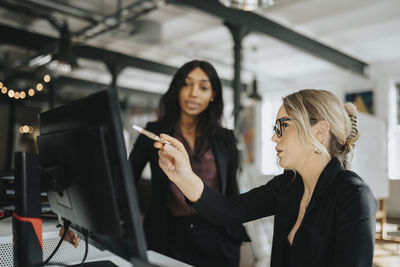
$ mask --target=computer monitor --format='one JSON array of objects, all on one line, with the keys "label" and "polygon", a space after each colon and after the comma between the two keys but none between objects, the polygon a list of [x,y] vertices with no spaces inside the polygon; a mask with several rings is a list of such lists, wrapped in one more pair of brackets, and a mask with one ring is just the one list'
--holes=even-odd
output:
[{"label": "computer monitor", "polygon": [[101,249],[106,249],[130,261],[132,258],[147,262],[147,250],[136,193],[134,181],[128,159],[122,131],[118,98],[116,92],[111,90],[105,90],[73,102],[39,114],[40,126],[40,136],[38,136],[38,146],[43,183],[47,185],[48,198],[52,211],[66,220],[70,221],[73,228],[79,231],[88,232],[90,243]]}]

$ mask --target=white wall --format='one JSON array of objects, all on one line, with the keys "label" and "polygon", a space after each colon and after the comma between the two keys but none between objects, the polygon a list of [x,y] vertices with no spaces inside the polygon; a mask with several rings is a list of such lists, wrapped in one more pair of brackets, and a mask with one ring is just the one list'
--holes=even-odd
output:
[{"label": "white wall", "polygon": [[389,182],[387,170],[387,165],[388,161],[386,145],[387,141],[387,136],[386,125],[382,119],[361,112],[357,117],[357,126],[360,133],[360,137],[356,143],[356,147],[353,154],[353,158],[350,164],[350,169],[354,171],[362,177],[370,187],[372,192],[377,199],[385,198],[386,200],[389,196]]}]

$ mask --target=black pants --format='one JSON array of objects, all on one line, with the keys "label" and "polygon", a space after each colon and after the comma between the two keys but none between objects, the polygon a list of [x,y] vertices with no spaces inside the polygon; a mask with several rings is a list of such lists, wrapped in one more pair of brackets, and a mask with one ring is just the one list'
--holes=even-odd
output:
[{"label": "black pants", "polygon": [[241,242],[228,237],[223,227],[215,226],[199,216],[189,216],[175,217],[171,216],[168,223],[169,227],[168,240],[168,256],[197,267],[213,267],[211,266],[220,267],[238,267],[240,260],[240,248]]}]

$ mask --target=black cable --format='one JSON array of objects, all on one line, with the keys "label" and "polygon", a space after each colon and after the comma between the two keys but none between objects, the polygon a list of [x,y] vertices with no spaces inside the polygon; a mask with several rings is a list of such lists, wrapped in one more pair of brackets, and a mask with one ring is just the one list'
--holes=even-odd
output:
[{"label": "black cable", "polygon": [[83,232],[85,239],[85,252],[84,257],[80,265],[80,267],[83,267],[83,265],[86,260],[88,253],[88,243],[89,245],[88,238],[88,234],[86,230],[83,231]]},{"label": "black cable", "polygon": [[51,259],[55,254],[58,250],[62,243],[65,238],[66,235],[69,229],[70,223],[69,221],[64,221],[64,232],[59,242],[56,247],[48,258],[44,261],[43,265],[47,265]]},{"label": "black cable", "polygon": [[62,266],[69,267],[70,265],[64,263],[56,262],[51,262],[46,265],[48,266]]}]

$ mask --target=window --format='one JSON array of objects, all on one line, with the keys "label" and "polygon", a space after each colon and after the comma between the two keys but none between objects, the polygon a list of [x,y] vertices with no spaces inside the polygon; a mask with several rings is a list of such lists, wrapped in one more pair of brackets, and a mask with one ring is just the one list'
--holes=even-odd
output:
[{"label": "window", "polygon": [[400,126],[400,84],[398,84],[395,86],[396,98],[396,125],[399,126]]},{"label": "window", "polygon": [[390,179],[400,179],[400,165],[398,164],[400,157],[400,83],[396,83],[393,91],[391,91],[390,99],[392,99],[389,106],[388,116],[389,120],[388,129],[388,173]]},{"label": "window", "polygon": [[283,170],[278,164],[275,148],[275,143],[271,139],[273,133],[272,128],[275,124],[275,120],[277,113],[279,109],[282,104],[282,98],[288,94],[288,91],[284,90],[280,91],[277,91],[265,94],[263,97],[263,103],[261,113],[261,160],[260,165],[262,174],[267,175],[274,175],[279,174],[283,172]]}]

